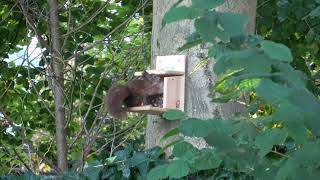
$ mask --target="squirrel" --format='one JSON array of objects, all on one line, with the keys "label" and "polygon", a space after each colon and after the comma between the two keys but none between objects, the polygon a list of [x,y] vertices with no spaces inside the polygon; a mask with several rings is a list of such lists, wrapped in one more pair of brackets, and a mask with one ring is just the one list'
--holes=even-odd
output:
[{"label": "squirrel", "polygon": [[106,101],[107,109],[110,115],[116,118],[121,118],[126,117],[125,107],[141,106],[149,104],[153,104],[149,97],[157,95],[163,95],[163,79],[159,75],[149,74],[145,70],[141,76],[132,78],[126,85],[119,85],[113,84],[109,90],[106,97]]}]

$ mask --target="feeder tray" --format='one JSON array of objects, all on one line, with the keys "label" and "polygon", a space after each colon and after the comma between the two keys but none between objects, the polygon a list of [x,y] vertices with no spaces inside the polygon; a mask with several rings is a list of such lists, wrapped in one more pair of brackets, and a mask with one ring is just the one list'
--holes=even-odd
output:
[{"label": "feeder tray", "polygon": [[[173,55],[171,56],[157,56],[156,63],[156,69],[150,70],[145,70],[150,74],[154,74],[163,77],[164,82],[162,103],[163,101],[162,107],[155,107],[151,105],[138,106],[134,107],[130,107],[126,108],[126,111],[131,112],[135,112],[151,114],[160,114],[170,109],[176,109],[184,111],[185,84],[185,67],[186,61],[184,55]],[[134,76],[142,76],[143,72],[135,72]]]}]

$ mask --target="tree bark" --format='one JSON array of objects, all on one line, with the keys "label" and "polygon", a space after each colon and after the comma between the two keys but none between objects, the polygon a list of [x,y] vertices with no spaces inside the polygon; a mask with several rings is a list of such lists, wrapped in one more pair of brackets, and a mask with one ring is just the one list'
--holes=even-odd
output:
[{"label": "tree bark", "polygon": [[55,116],[56,134],[57,152],[57,156],[58,166],[61,171],[67,171],[67,152],[68,152],[66,140],[66,131],[65,127],[66,123],[65,116],[65,111],[64,102],[65,104],[64,95],[64,67],[62,57],[60,53],[61,48],[60,41],[59,25],[58,14],[58,4],[57,0],[48,0],[49,10],[49,26],[51,38],[51,44],[52,66],[51,74],[52,78],[52,86],[54,95],[55,103]]},{"label": "tree bark", "polygon": [[[161,20],[165,13],[170,9],[172,5],[179,1],[179,0],[166,1],[166,3],[157,0],[153,0],[153,19],[152,42],[152,64],[155,65],[156,56],[167,55],[185,54],[187,58],[186,77],[185,104],[185,111],[188,116],[202,119],[217,118],[227,118],[236,112],[242,111],[243,107],[239,104],[235,103],[219,104],[214,104],[208,96],[210,92],[210,88],[217,78],[212,71],[213,61],[210,61],[205,67],[193,72],[196,65],[200,63],[208,49],[202,45],[181,53],[177,53],[176,49],[185,43],[184,39],[190,35],[194,30],[193,21],[186,20],[170,24],[161,29]],[[164,141],[160,142],[160,138],[167,132],[177,126],[179,122],[170,122],[164,121],[158,116],[152,116],[148,116],[148,121],[146,133],[146,148],[150,148],[156,146],[162,146],[168,143]],[[217,9],[220,11],[227,11],[244,13],[250,16],[251,20],[247,28],[248,31],[253,32],[255,28],[256,0],[227,0],[225,4]],[[199,147],[204,147],[205,143],[198,139],[191,139],[193,144]],[[186,0],[181,5],[191,6],[191,0]]]}]

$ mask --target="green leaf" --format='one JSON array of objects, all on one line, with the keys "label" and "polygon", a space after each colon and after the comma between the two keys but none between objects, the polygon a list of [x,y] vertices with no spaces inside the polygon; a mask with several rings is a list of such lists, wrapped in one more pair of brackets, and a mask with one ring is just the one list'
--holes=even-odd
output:
[{"label": "green leaf", "polygon": [[218,41],[227,42],[229,42],[230,38],[229,34],[226,32],[225,32],[219,27],[217,13],[215,12],[210,12],[205,16],[195,20],[195,27],[197,31],[200,35],[203,41],[207,42],[211,42],[214,43]]},{"label": "green leaf", "polygon": [[178,52],[189,49],[193,47],[203,43],[202,39],[198,39],[196,40],[195,40],[187,42],[182,46],[177,49],[177,51],[180,51]]},{"label": "green leaf", "polygon": [[292,155],[280,168],[277,174],[276,179],[280,179],[279,180],[291,178],[292,179],[298,179],[302,177],[304,178],[302,179],[317,179],[319,176],[319,170],[318,168],[320,164],[320,155],[319,153],[320,149],[320,145],[319,141],[314,141],[316,142],[308,143],[304,145],[294,153]]},{"label": "green leaf", "polygon": [[319,167],[320,165],[320,152],[319,154],[320,148],[320,142],[319,140],[314,142],[305,144],[301,149],[297,150],[293,156],[292,157],[297,163],[302,165],[304,166],[308,166]]},{"label": "green leaf", "polygon": [[236,129],[235,130],[235,126],[234,126],[236,121],[228,120],[216,119],[212,119],[214,120],[207,120],[208,125],[212,133],[213,130],[214,132],[221,133],[225,135],[230,135],[230,136],[234,134]]},{"label": "green leaf", "polygon": [[263,54],[257,49],[244,49],[246,50],[227,52],[229,53],[225,53],[217,59],[217,61],[214,66],[214,72],[218,75],[232,71],[243,70],[243,73],[270,73],[272,69],[271,67],[273,63],[273,62],[267,55]]},{"label": "green leaf", "polygon": [[100,173],[103,168],[103,166],[99,161],[95,161],[93,164],[88,167],[84,169],[83,174],[90,180],[98,180],[99,178]]},{"label": "green leaf", "polygon": [[222,161],[222,159],[211,149],[203,149],[205,150],[201,150],[200,154],[195,157],[193,165],[193,167],[197,169],[198,170],[203,170],[214,169],[219,167]]},{"label": "green leaf", "polygon": [[185,176],[188,175],[188,174],[190,170],[188,163],[184,160],[183,159],[179,159],[171,162],[168,166],[166,170],[167,174],[170,178],[180,178]]},{"label": "green leaf", "polygon": [[216,148],[221,151],[227,152],[231,152],[236,150],[237,147],[234,140],[229,136],[226,134],[220,133],[216,131],[212,131],[206,138],[205,136],[205,141],[210,145]]},{"label": "green leaf", "polygon": [[212,98],[212,102],[219,103],[226,103],[230,101],[231,100],[236,99],[242,94],[238,92],[232,92],[234,93],[230,93],[223,95],[221,95],[217,97]]},{"label": "green leaf", "polygon": [[185,142],[181,142],[177,144],[174,147],[172,152],[175,157],[182,157],[189,153],[190,151],[192,155],[193,154],[197,152],[197,150],[192,144]]},{"label": "green leaf", "polygon": [[168,177],[167,172],[168,165],[166,164],[164,165],[158,166],[152,169],[151,170],[148,174],[147,178],[149,179],[147,180],[153,180],[164,179]]},{"label": "green leaf", "polygon": [[165,140],[180,133],[180,129],[179,128],[175,128],[171,130],[164,135],[160,140],[161,141]]},{"label": "green leaf", "polygon": [[209,49],[208,54],[209,57],[216,58],[218,57],[223,53],[224,49],[218,44],[213,44],[215,45],[211,45],[213,46]]},{"label": "green leaf", "polygon": [[224,0],[192,0],[192,6],[193,8],[208,9],[212,9],[217,7],[221,5],[226,1]]},{"label": "green leaf", "polygon": [[169,10],[164,16],[162,20],[162,27],[163,27],[167,24],[177,21],[187,19],[193,19],[199,16],[200,16],[201,12],[199,9],[192,8],[183,6],[181,7],[174,7]]},{"label": "green leaf", "polygon": [[291,52],[289,48],[282,44],[277,43],[270,41],[265,40],[261,42],[261,47],[264,51],[270,58],[284,62],[292,62],[293,58]]},{"label": "green leaf", "polygon": [[289,89],[279,84],[275,83],[272,81],[268,79],[265,79],[261,80],[257,88],[256,89],[257,95],[264,100],[268,102],[272,102],[275,103],[283,101],[289,96]]},{"label": "green leaf", "polygon": [[320,6],[318,6],[318,7],[312,10],[307,16],[312,18],[319,17],[320,15]]},{"label": "green leaf", "polygon": [[224,31],[228,33],[230,37],[238,36],[244,33],[245,27],[249,20],[249,18],[248,16],[237,13],[233,13],[230,12],[226,13],[218,13],[218,21],[219,23],[222,27]]},{"label": "green leaf", "polygon": [[143,152],[136,152],[136,154],[135,152],[130,160],[131,164],[131,167],[134,167],[138,165],[147,161],[148,161],[148,159],[145,153]]},{"label": "green leaf", "polygon": [[191,137],[205,137],[209,134],[210,130],[210,126],[209,125],[206,121],[197,119],[191,119],[183,121],[182,122],[180,126],[180,130],[183,135]]},{"label": "green leaf", "polygon": [[185,113],[179,110],[176,110],[172,109],[167,111],[162,115],[165,120],[167,120],[171,121],[184,119],[186,115],[185,114]]},{"label": "green leaf", "polygon": [[273,145],[278,145],[284,143],[285,140],[287,136],[287,133],[283,130],[276,128],[272,128],[274,129],[269,129],[267,130],[262,134],[256,138],[255,143],[257,145],[260,150],[259,152],[259,156],[262,157],[264,156],[272,150]]},{"label": "green leaf", "polygon": [[297,144],[301,145],[305,143],[306,143],[308,137],[308,133],[306,128],[304,124],[301,122],[286,122],[284,128],[288,131],[288,135],[294,139],[297,143]]},{"label": "green leaf", "polygon": [[178,139],[178,140],[173,141],[163,147],[160,152],[161,154],[167,149],[175,145],[176,144],[177,144],[183,141],[182,139]]}]

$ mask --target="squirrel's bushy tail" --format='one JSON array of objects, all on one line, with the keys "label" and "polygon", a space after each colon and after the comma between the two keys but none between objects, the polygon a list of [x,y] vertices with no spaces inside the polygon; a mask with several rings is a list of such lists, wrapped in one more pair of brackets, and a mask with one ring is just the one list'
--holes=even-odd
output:
[{"label": "squirrel's bushy tail", "polygon": [[126,86],[122,86],[112,85],[112,86],[109,90],[106,99],[107,108],[110,115],[116,118],[121,118],[126,117],[126,113],[124,110],[123,105],[125,100],[131,93],[128,87]]}]

